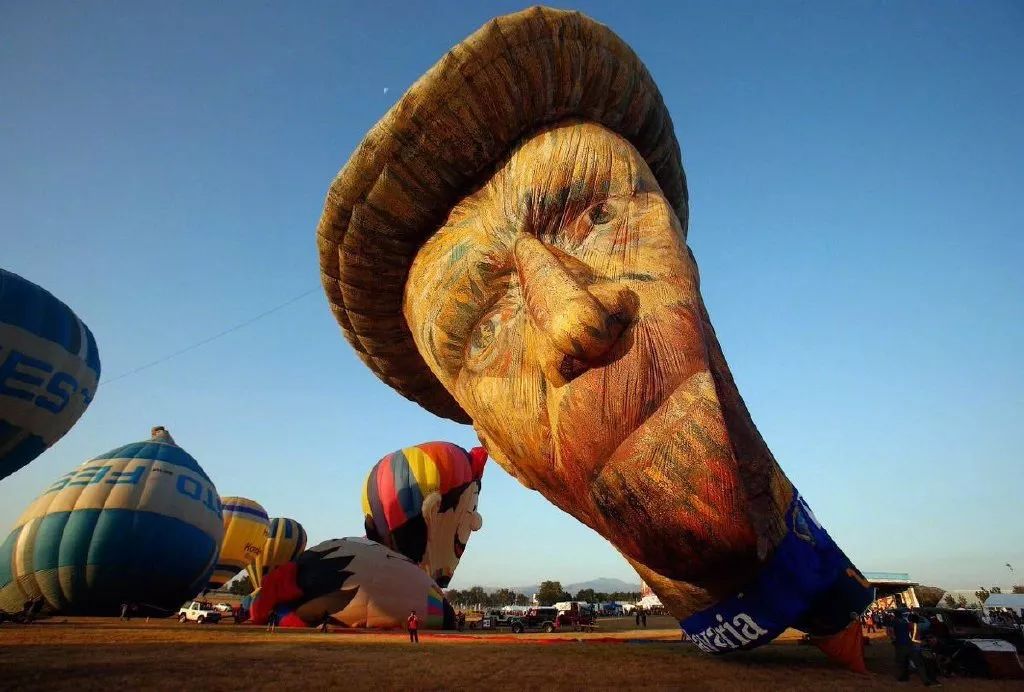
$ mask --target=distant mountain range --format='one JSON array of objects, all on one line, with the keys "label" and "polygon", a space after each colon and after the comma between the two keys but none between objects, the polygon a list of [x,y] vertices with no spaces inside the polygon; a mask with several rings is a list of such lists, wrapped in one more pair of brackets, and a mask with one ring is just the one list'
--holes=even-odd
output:
[{"label": "distant mountain range", "polygon": [[[562,584],[562,588],[567,592],[574,595],[581,590],[592,589],[598,593],[633,592],[640,592],[640,583],[631,583],[615,578],[597,578],[583,582]],[[539,589],[539,583],[525,586],[487,586],[483,587],[489,594],[501,588],[509,588],[515,592],[530,596],[537,593]],[[473,585],[466,585],[465,590]]]}]

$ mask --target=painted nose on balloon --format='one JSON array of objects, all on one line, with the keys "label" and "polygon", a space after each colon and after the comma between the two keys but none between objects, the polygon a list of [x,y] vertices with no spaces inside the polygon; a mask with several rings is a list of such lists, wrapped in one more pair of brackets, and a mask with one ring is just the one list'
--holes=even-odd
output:
[{"label": "painted nose on balloon", "polygon": [[561,356],[567,356],[587,364],[592,364],[608,352],[622,333],[624,326],[623,320],[611,311],[572,276],[554,254],[533,235],[521,235],[515,243],[514,254],[525,301],[532,322]]}]

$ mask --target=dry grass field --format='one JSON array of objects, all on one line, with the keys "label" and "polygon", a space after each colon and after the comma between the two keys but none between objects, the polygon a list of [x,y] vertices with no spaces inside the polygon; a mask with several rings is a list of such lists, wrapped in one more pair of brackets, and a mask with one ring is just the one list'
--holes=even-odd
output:
[{"label": "dry grass field", "polygon": [[[593,689],[597,688],[826,690],[891,688],[894,683],[891,646],[881,639],[866,648],[871,676],[854,675],[836,667],[815,649],[785,641],[755,651],[724,658],[710,658],[678,641],[679,631],[652,620],[652,629],[633,631],[629,620],[603,621],[605,631],[591,635],[566,633],[507,636],[503,634],[453,635],[424,633],[419,646],[410,645],[403,633],[366,633],[281,630],[270,634],[262,628],[227,624],[201,626],[162,620],[121,622],[115,619],[55,618],[31,626],[0,624],[0,689],[86,690],[91,689],[201,689],[206,690],[342,688],[348,690],[439,689]],[[1021,689],[991,681],[945,681],[946,686],[961,689]]]}]

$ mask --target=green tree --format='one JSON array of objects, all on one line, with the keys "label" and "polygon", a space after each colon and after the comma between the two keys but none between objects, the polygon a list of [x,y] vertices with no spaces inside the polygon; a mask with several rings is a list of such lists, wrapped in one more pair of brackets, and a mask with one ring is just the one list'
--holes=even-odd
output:
[{"label": "green tree", "polygon": [[498,606],[511,605],[515,603],[517,594],[509,588],[504,588],[496,590],[492,595],[493,605]]},{"label": "green tree", "polygon": [[965,595],[959,594],[956,598],[956,606],[960,608],[966,608],[968,604]]},{"label": "green tree", "polygon": [[1000,594],[1001,592],[1001,587],[995,586],[988,588],[988,591],[992,594]]},{"label": "green tree", "polygon": [[514,600],[514,605],[521,606],[528,606],[530,602],[529,596],[521,593],[516,593]]},{"label": "green tree", "polygon": [[1017,594],[1024,594],[1024,585],[1016,585],[1012,587],[1012,593]]},{"label": "green tree", "polygon": [[245,596],[251,593],[254,589],[253,585],[246,575],[229,583],[228,588],[228,592],[235,595]]},{"label": "green tree", "polygon": [[544,581],[540,584],[537,596],[540,605],[545,606],[550,606],[557,602],[564,600],[566,595],[559,581]]},{"label": "green tree", "polygon": [[956,599],[953,594],[946,594],[943,599],[947,607],[952,608],[957,608],[957,603]]},{"label": "green tree", "polygon": [[975,592],[976,596],[981,603],[984,604],[989,595],[993,592],[983,587],[979,587],[979,590]]},{"label": "green tree", "polygon": [[481,586],[473,586],[466,593],[467,605],[480,605],[485,607],[490,605],[490,600],[486,591]]},{"label": "green tree", "polygon": [[588,603],[591,603],[597,601],[597,596],[594,590],[590,588],[582,589],[578,591],[575,597],[575,600]]}]

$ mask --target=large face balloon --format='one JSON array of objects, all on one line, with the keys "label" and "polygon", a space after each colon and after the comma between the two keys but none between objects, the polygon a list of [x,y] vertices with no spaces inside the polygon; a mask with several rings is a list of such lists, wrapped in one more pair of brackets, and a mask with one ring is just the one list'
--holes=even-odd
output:
[{"label": "large face balloon", "polygon": [[105,615],[117,613],[120,603],[132,603],[160,613],[176,609],[203,588],[213,568],[224,533],[217,490],[195,459],[180,448],[163,428],[155,428],[152,439],[127,445],[92,459],[59,479],[28,507],[0,548],[0,611],[21,612],[26,601],[42,597],[50,610],[72,613]]},{"label": "large face balloon", "polygon": [[478,511],[478,501],[486,453],[481,447],[467,452],[453,443],[431,442],[400,450],[386,456],[371,469],[364,487],[362,499],[367,537],[403,554],[418,564],[442,587],[448,586],[472,532],[482,528],[482,519]]},{"label": "large face balloon", "polygon": [[306,532],[300,523],[293,519],[283,518],[271,518],[269,522],[266,540],[262,550],[246,568],[254,589],[260,589],[263,578],[274,568],[296,559],[305,550],[307,539]]},{"label": "large face balloon", "polygon": [[252,620],[258,624],[266,621],[267,614],[273,609],[283,616],[282,624],[301,626],[317,625],[327,619],[334,624],[346,627],[392,629],[403,628],[410,611],[416,611],[424,628],[439,629],[445,626],[446,603],[441,590],[415,562],[375,542],[360,538],[344,538],[326,541],[306,551],[294,561],[272,571],[265,580],[264,586],[252,607]]},{"label": "large face balloon", "polygon": [[0,269],[0,480],[27,464],[67,433],[83,413],[94,396],[100,374],[100,363],[96,343],[90,330],[66,305],[42,288],[13,273]]},{"label": "large face balloon", "polygon": [[259,503],[246,498],[230,496],[222,498],[224,538],[219,558],[208,585],[210,589],[220,588],[243,570],[261,555],[267,539],[269,519],[265,510]]},{"label": "large face balloon", "polygon": [[609,539],[635,567],[701,648],[715,653],[762,645],[790,625],[821,636],[841,631],[873,598],[868,584],[814,518],[759,435],[732,379],[700,293],[700,276],[687,244],[688,201],[679,148],[663,98],[636,54],[609,29],[577,13],[535,8],[490,22],[434,66],[375,127],[331,186],[318,230],[323,282],[338,321],[363,361],[391,386],[439,415],[472,423],[488,451],[509,473]]}]

